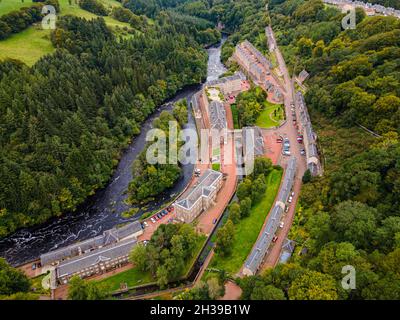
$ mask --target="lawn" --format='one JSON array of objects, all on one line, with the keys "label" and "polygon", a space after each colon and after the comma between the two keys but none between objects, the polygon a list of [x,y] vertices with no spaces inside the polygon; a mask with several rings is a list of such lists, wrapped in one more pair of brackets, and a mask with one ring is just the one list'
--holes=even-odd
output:
[{"label": "lawn", "polygon": [[221,167],[220,163],[213,163],[212,166],[212,170],[219,171],[220,171],[220,167]]},{"label": "lawn", "polygon": [[234,129],[240,129],[239,120],[239,116],[236,104],[232,104],[231,106],[232,118],[233,116]]},{"label": "lawn", "polygon": [[269,128],[277,126],[279,126],[281,122],[284,118],[284,112],[282,106],[283,105],[273,104],[269,102],[265,102],[265,107],[264,109],[259,116],[256,121],[256,126],[258,126],[262,128]]},{"label": "lawn", "polygon": [[[31,26],[27,29],[4,40],[0,41],[0,60],[6,58],[18,59],[30,66],[31,66],[43,56],[54,51],[54,47],[52,45],[49,37],[51,30],[43,30],[38,22],[38,25]],[[82,9],[73,0],[71,6],[67,0],[59,0],[60,6],[60,15],[72,15],[90,20],[98,17],[98,16]],[[129,35],[121,30],[125,27],[129,29],[132,29],[128,23],[120,22],[108,16],[107,17],[103,17],[107,25],[117,34],[125,37]],[[25,0],[24,6],[19,0],[2,0],[0,7],[0,15],[13,10],[31,4],[31,1]],[[114,0],[100,0],[107,7],[121,6],[121,3]]]},{"label": "lawn", "polygon": [[267,189],[264,197],[259,203],[252,207],[249,217],[242,219],[239,223],[235,225],[235,235],[234,242],[232,246],[232,254],[226,258],[215,254],[209,266],[211,268],[222,269],[233,275],[239,272],[257,239],[266,218],[274,202],[279,188],[282,176],[282,170],[274,169],[267,178]]},{"label": "lawn", "polygon": [[0,41],[0,60],[7,57],[20,60],[31,66],[43,56],[54,51],[54,49],[49,38],[50,34],[50,30],[44,30],[37,26],[32,26],[27,29],[4,40]]},{"label": "lawn", "polygon": [[31,0],[26,0],[23,2],[20,0],[2,0],[0,3],[0,16],[1,16],[8,13],[12,11],[18,10],[23,7],[28,7],[35,3]]},{"label": "lawn", "polygon": [[[150,272],[143,272],[135,268],[133,268],[128,270],[99,281],[100,284],[106,286],[110,291],[116,291],[120,289],[120,283],[127,283],[128,287],[131,288],[142,285],[153,283],[156,281],[152,276]],[[206,236],[200,236],[192,258],[187,261],[186,265],[181,274],[180,278],[185,278],[195,262],[200,252],[203,247],[206,240]]]}]

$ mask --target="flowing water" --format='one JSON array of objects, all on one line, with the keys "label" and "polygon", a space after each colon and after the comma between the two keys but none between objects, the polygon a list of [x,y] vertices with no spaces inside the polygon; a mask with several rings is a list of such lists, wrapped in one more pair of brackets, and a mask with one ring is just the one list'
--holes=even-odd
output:
[{"label": "flowing water", "polygon": [[[171,110],[175,102],[183,98],[191,99],[192,95],[199,90],[201,86],[193,86],[179,92],[175,97],[158,108],[142,125],[140,135],[134,138],[132,142],[124,152],[115,171],[106,187],[98,191],[92,196],[74,212],[66,214],[59,218],[55,218],[38,227],[22,229],[7,237],[0,240],[0,256],[5,258],[11,265],[19,265],[38,258],[42,254],[54,249],[93,237],[117,225],[138,219],[143,214],[158,208],[167,201],[172,199],[184,189],[191,179],[193,171],[193,164],[182,165],[182,176],[175,185],[143,208],[132,218],[125,219],[120,215],[131,208],[124,201],[127,197],[126,191],[132,178],[131,166],[146,144],[145,138],[148,130],[152,128],[152,122],[163,110]],[[225,37],[220,44],[208,49],[209,55],[207,81],[218,79],[226,70],[220,60],[222,43],[225,41]],[[195,128],[195,122],[189,109],[189,119],[186,128]]]}]

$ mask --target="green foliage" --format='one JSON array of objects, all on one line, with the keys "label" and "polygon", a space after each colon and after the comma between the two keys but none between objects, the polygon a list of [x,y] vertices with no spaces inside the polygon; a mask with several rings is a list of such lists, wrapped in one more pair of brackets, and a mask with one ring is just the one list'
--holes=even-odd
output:
[{"label": "green foliage", "polygon": [[236,107],[238,112],[239,122],[241,127],[254,125],[257,119],[264,108],[265,108],[266,92],[259,87],[255,87],[250,90],[245,92],[240,93],[236,101]]},{"label": "green foliage", "polygon": [[288,291],[289,299],[294,300],[336,300],[338,296],[335,280],[331,276],[317,272],[313,271],[306,271],[303,275],[295,279],[290,287]]},{"label": "green foliage", "polygon": [[[159,194],[168,188],[172,187],[180,176],[181,170],[178,164],[169,163],[170,148],[169,147],[171,143],[174,143],[178,151],[180,143],[172,141],[173,137],[169,136],[169,123],[173,122],[177,123],[177,119],[169,112],[163,111],[160,116],[153,121],[153,127],[162,130],[165,136],[165,151],[162,147],[158,148],[158,140],[147,145],[134,162],[132,168],[133,178],[129,185],[130,201],[134,203],[138,201],[145,202],[151,200],[151,198]],[[186,108],[178,107],[172,112],[179,117],[179,121],[187,121],[187,112]],[[147,159],[149,151],[155,158],[161,160],[154,164],[150,163]],[[153,144],[156,150],[149,149]],[[179,137],[179,123],[177,133]],[[157,139],[161,139],[159,136]]]},{"label": "green foliage", "polygon": [[[399,250],[399,184],[400,174],[399,169],[400,150],[399,137],[399,63],[400,53],[398,46],[400,24],[397,19],[389,17],[365,17],[361,15],[356,31],[341,31],[338,27],[343,15],[334,8],[321,8],[318,1],[287,0],[283,1],[274,1],[270,13],[276,36],[288,64],[298,74],[304,67],[312,76],[306,81],[309,88],[306,94],[306,100],[318,138],[324,161],[324,176],[311,179],[305,173],[300,200],[291,232],[298,244],[290,264],[279,265],[260,276],[243,279],[240,284],[243,290],[243,299],[250,299],[254,291],[254,296],[261,297],[265,286],[272,286],[284,292],[288,299],[398,299],[400,275],[398,266]],[[356,268],[356,290],[345,290],[340,286],[342,267],[350,264]],[[383,137],[374,138],[357,127],[358,123],[378,133]],[[245,183],[241,190],[243,196],[250,195]],[[300,256],[298,252],[304,248],[309,249]]]},{"label": "green foliage", "polygon": [[[135,134],[140,133],[140,125],[161,102],[171,97],[183,86],[198,83],[205,77],[207,60],[206,53],[191,35],[182,36],[182,32],[164,20],[162,27],[157,20],[146,33],[129,40],[116,39],[102,19],[90,21],[70,16],[58,19],[57,28],[52,34],[52,41],[58,51],[43,58],[30,69],[16,61],[0,61],[0,121],[1,125],[0,178],[0,236],[5,236],[18,228],[41,223],[52,217],[73,210],[98,188],[103,187],[109,179],[121,151]],[[159,172],[162,179],[157,179],[160,187],[169,186],[179,175],[179,168]]]},{"label": "green foliage", "polygon": [[163,224],[158,227],[156,231],[152,236],[150,242],[145,246],[141,245],[135,246],[130,255],[130,261],[135,264],[135,267],[144,272],[151,272],[153,276],[157,281],[158,285],[163,288],[172,280],[176,280],[181,274],[184,269],[185,265],[193,256],[199,237],[195,232],[192,226],[185,224]]},{"label": "green foliage", "polygon": [[312,180],[312,176],[310,171],[311,170],[307,169],[304,174],[302,178],[302,182],[305,184],[311,181]]},{"label": "green foliage", "polygon": [[182,127],[187,124],[188,120],[188,110],[187,101],[186,99],[182,99],[176,103],[173,109],[173,114],[174,118],[178,121],[179,125]]},{"label": "green foliage", "polygon": [[215,300],[224,295],[224,287],[222,282],[216,277],[210,277],[206,282],[202,281],[198,282],[193,289],[184,292],[175,298],[178,300]]},{"label": "green foliage", "polygon": [[69,282],[68,295],[68,300],[103,300],[107,298],[109,294],[105,288],[99,284],[95,282],[91,281],[86,281],[82,279],[78,276],[73,276]]},{"label": "green foliage", "polygon": [[46,4],[52,4],[58,11],[58,2],[52,0],[42,3],[35,4],[25,7],[19,9],[0,16],[0,40],[6,39],[11,35],[19,32],[25,29],[34,23],[42,20],[43,16],[41,13],[42,7]]},{"label": "green foliage", "polygon": [[30,290],[31,286],[31,282],[22,271],[15,269],[8,265],[4,258],[0,258],[0,296],[10,296],[16,294],[22,293],[26,293]]},{"label": "green foliage", "polygon": [[229,255],[232,251],[232,244],[234,240],[234,233],[235,231],[233,222],[229,219],[225,224],[224,226],[219,229],[218,230],[216,235],[215,248],[215,252],[223,256],[229,256]]},{"label": "green foliage", "polygon": [[240,221],[241,217],[241,207],[237,202],[233,202],[229,207],[229,219],[231,219],[234,224],[238,223]]},{"label": "green foliage", "polygon": [[107,16],[108,14],[107,10],[106,9],[102,3],[96,0],[79,0],[79,6],[83,9],[100,16]]}]

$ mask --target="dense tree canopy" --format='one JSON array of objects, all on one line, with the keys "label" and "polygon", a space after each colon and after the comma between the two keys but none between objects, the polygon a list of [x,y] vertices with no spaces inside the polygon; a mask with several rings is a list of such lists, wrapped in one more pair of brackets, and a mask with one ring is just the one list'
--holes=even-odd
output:
[{"label": "dense tree canopy", "polygon": [[135,134],[139,133],[140,125],[156,107],[186,85],[200,83],[206,74],[206,54],[191,34],[184,34],[185,30],[170,24],[170,19],[156,20],[146,33],[124,40],[115,38],[102,19],[88,21],[68,15],[58,20],[57,28],[52,34],[52,40],[57,49],[55,53],[44,57],[30,69],[17,61],[0,61],[0,191],[0,236],[4,236],[20,227],[41,223],[53,216],[58,216],[64,212],[71,211],[97,188],[104,186],[111,174],[121,151]]}]

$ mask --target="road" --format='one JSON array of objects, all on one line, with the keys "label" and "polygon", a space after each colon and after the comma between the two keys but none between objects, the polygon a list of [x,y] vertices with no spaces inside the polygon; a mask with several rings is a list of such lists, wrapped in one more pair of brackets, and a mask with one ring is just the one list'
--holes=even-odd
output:
[{"label": "road", "polygon": [[[273,267],[278,263],[284,241],[287,237],[294,218],[296,206],[302,185],[302,178],[306,169],[306,162],[305,157],[300,153],[304,146],[297,142],[298,131],[297,127],[293,123],[293,118],[291,108],[292,104],[295,104],[294,98],[295,94],[294,81],[290,75],[282,54],[277,44],[273,31],[271,29],[272,41],[275,48],[275,53],[281,74],[283,75],[285,89],[284,92],[284,102],[287,122],[274,132],[275,137],[280,135],[286,137],[290,140],[290,153],[296,157],[298,166],[293,190],[295,195],[287,213],[283,216],[284,227],[277,231],[278,240],[270,248],[265,258],[260,270]],[[288,159],[289,158],[280,154],[278,162],[285,169]],[[296,119],[300,118],[297,112],[297,106],[296,109]],[[272,143],[276,143],[274,140]]]}]

